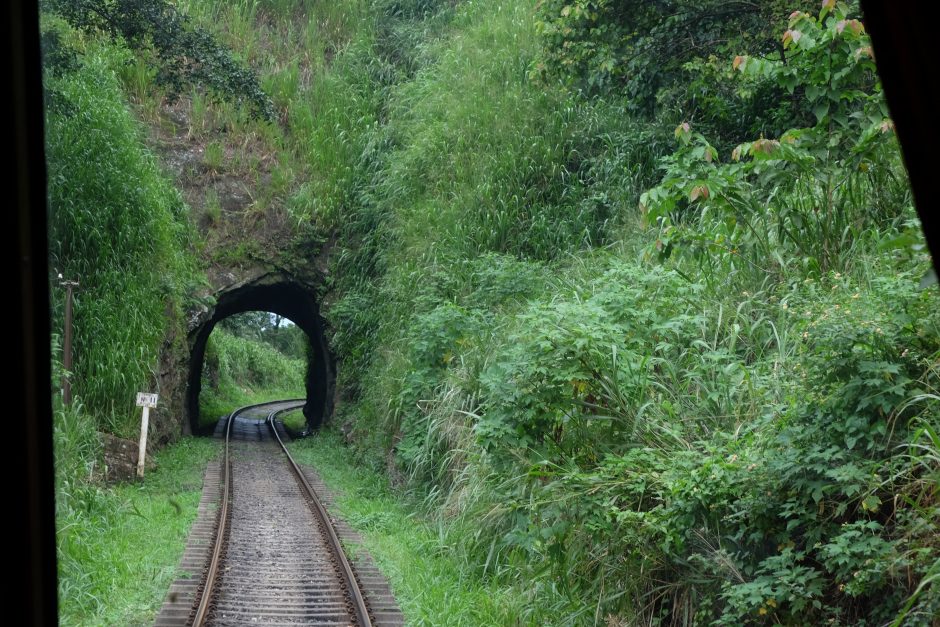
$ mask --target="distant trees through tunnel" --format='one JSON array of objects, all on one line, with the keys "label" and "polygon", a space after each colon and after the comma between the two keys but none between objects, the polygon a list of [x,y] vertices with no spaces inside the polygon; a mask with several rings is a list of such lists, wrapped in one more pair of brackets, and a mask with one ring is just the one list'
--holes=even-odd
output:
[{"label": "distant trees through tunnel", "polygon": [[[315,355],[310,350],[310,341],[302,329],[283,316],[264,311],[251,311],[233,315],[220,321],[215,327],[207,342],[203,364],[199,405],[201,426],[208,427],[234,408],[275,399],[302,398],[305,393],[305,375]],[[295,430],[303,429],[305,420],[295,417],[291,422]]]},{"label": "distant trees through tunnel", "polygon": [[222,329],[234,336],[244,339],[263,343],[275,349],[288,358],[297,359],[303,359],[307,358],[308,339],[304,331],[288,318],[275,313],[264,311],[250,311],[228,317],[219,322],[216,329]]},{"label": "distant trees through tunnel", "polygon": [[309,428],[318,428],[330,416],[336,369],[323,336],[323,325],[313,288],[284,275],[268,274],[217,293],[215,306],[199,316],[189,334],[190,358],[186,398],[187,419],[183,430],[197,434],[209,434],[219,416],[234,408],[231,403],[261,401],[257,393],[307,398],[303,412]]}]

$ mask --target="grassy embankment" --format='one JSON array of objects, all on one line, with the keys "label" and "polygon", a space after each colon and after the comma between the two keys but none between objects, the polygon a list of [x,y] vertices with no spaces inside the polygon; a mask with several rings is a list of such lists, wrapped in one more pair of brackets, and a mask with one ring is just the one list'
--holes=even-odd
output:
[{"label": "grassy embankment", "polygon": [[222,329],[216,329],[211,335],[207,346],[203,385],[203,389],[200,395],[200,415],[204,423],[214,422],[220,417],[242,406],[273,400],[291,398],[303,398],[305,394],[304,380],[307,364],[305,360],[289,357],[268,344],[234,335]]},{"label": "grassy embankment", "polygon": [[[99,430],[133,438],[139,428],[139,415],[134,406],[134,393],[153,387],[160,349],[166,339],[184,337],[181,312],[199,277],[190,247],[192,234],[185,204],[143,144],[143,136],[124,99],[116,73],[129,55],[101,42],[84,40],[51,19],[48,24],[81,52],[81,57],[46,64],[47,112],[46,120],[49,181],[51,267],[65,278],[81,282],[75,297],[75,360],[72,374],[74,405],[66,410],[56,397],[55,426],[57,542],[61,622],[65,624],[144,624],[151,620],[181,554],[200,494],[202,470],[216,448],[209,442],[188,442],[156,455],[157,469],[144,484],[107,488],[101,484],[102,466]],[[63,292],[53,292],[53,329],[63,328]],[[63,373],[56,353],[54,386]],[[49,278],[55,290],[56,277]]]},{"label": "grassy embankment", "polygon": [[[784,52],[787,63],[758,58],[691,59],[652,118],[636,113],[628,93],[589,98],[555,83],[538,83],[530,72],[551,40],[539,40],[530,3],[423,4],[426,13],[408,15],[410,35],[430,23],[414,53],[399,50],[412,64],[387,90],[382,115],[359,157],[350,194],[344,194],[336,282],[340,298],[327,312],[342,365],[343,414],[368,460],[391,448],[412,492],[441,524],[441,540],[467,572],[519,587],[528,617],[566,624],[644,621],[793,623],[922,620],[937,609],[936,496],[938,312],[937,288],[919,284],[930,266],[862,27],[839,5],[834,16],[797,14],[789,20],[807,37]],[[385,49],[349,46],[330,69],[353,65]],[[335,140],[348,149],[362,136],[354,133]],[[746,129],[734,126],[742,110],[753,123]],[[841,81],[830,82],[824,69],[836,67]],[[360,74],[339,75],[362,86]]]},{"label": "grassy embankment", "polygon": [[[207,439],[187,439],[157,453],[153,460],[156,466],[143,482],[106,488],[77,480],[59,482],[57,507],[60,625],[147,625],[152,623],[170,584],[176,577],[176,567],[181,557],[201,497],[203,472],[207,462],[219,453],[218,442]],[[81,420],[73,415],[59,417],[60,421]]]},{"label": "grassy embankment", "polygon": [[[57,534],[61,622],[65,624],[145,624],[151,621],[174,574],[200,496],[202,471],[217,447],[210,441],[184,441],[156,454],[157,469],[139,484],[106,487],[102,483],[101,431],[136,439],[140,418],[133,401],[136,391],[153,388],[161,350],[187,350],[164,342],[182,342],[186,332],[183,317],[202,281],[197,262],[198,240],[182,197],[145,145],[143,128],[136,121],[123,92],[120,78],[132,56],[117,46],[77,35],[57,20],[46,17],[46,29],[59,34],[60,55],[47,58],[46,70],[51,264],[55,272],[81,283],[75,295],[75,363],[71,376],[75,401],[67,410],[56,397],[55,426]],[[210,388],[205,396],[210,405],[235,404],[268,397],[296,396],[301,388],[305,363],[288,363],[272,349],[225,337],[213,337],[209,353],[215,361],[250,357],[270,379],[256,378],[256,371],[230,373],[247,377],[241,388],[223,375],[220,387]],[[62,328],[64,303],[61,292],[54,292],[53,328]],[[55,385],[63,373],[56,352]]]}]

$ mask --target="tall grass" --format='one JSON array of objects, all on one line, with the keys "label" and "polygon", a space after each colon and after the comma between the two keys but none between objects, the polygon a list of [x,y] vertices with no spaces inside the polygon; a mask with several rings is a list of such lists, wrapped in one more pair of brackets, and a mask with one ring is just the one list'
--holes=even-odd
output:
[{"label": "tall grass", "polygon": [[[47,76],[47,88],[56,92],[59,105],[50,109],[47,116],[47,154],[49,174],[50,232],[50,266],[66,279],[80,282],[75,294],[73,388],[83,400],[87,415],[95,416],[100,428],[127,435],[133,430],[133,398],[136,391],[154,386],[160,345],[187,290],[197,280],[189,247],[190,233],[186,206],[143,144],[140,128],[128,111],[114,67],[121,67],[127,58],[112,47],[91,45],[79,70],[60,76]],[[53,285],[53,327],[61,329],[63,322],[64,292]]]},{"label": "tall grass", "polygon": [[[156,453],[153,459],[157,469],[148,472],[146,483],[107,488],[91,483],[76,483],[65,479],[69,470],[57,469],[57,552],[59,575],[59,618],[62,625],[84,625],[91,624],[124,625],[152,623],[169,586],[177,575],[176,569],[183,552],[187,535],[196,515],[201,493],[201,482],[206,463],[217,454],[216,442],[191,438]],[[76,409],[57,411],[57,462],[69,458],[69,452],[61,447],[74,436],[62,430]]]},{"label": "tall grass", "polygon": [[447,255],[472,255],[487,251],[522,254],[548,260],[568,249],[605,243],[610,226],[616,219],[607,203],[593,203],[584,198],[588,163],[605,149],[591,127],[603,124],[610,133],[620,125],[614,111],[570,99],[561,91],[533,89],[528,70],[537,50],[530,12],[523,2],[505,6],[484,3],[457,13],[454,35],[433,44],[428,53],[435,60],[397,90],[391,102],[392,131],[403,147],[391,156],[377,189],[396,206],[404,248],[426,250],[424,243],[434,240]]},{"label": "tall grass", "polygon": [[[253,180],[256,213],[286,209],[299,233],[311,222],[321,233],[335,227],[357,181],[356,167],[368,132],[373,128],[381,90],[363,63],[369,59],[371,28],[364,1],[352,0],[335,3],[278,2],[193,0],[184,6],[191,18],[214,32],[261,75],[263,87],[273,99],[280,117],[279,124],[262,124],[246,119],[244,113],[225,106],[213,106],[211,112],[206,109],[205,96],[196,91],[190,99],[190,123],[197,132],[216,127],[227,127],[244,142],[239,151],[248,150],[253,156],[233,170]],[[267,165],[273,153],[276,157],[269,173]]]}]

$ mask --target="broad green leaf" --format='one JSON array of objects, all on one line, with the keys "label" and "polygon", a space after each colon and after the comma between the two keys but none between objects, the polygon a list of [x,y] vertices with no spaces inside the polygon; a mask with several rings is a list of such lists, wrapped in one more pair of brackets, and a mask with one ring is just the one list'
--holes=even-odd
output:
[{"label": "broad green leaf", "polygon": [[829,113],[830,105],[829,100],[822,100],[813,106],[813,112],[817,119],[817,123],[821,123]]}]

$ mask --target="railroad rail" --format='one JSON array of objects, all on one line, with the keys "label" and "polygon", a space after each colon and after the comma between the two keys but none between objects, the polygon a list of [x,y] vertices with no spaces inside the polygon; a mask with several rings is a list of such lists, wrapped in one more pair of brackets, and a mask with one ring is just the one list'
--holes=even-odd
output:
[{"label": "railroad rail", "polygon": [[[374,567],[366,563],[364,577],[373,589],[367,599],[358,576],[344,551],[341,540],[356,535],[348,527],[338,533],[309,476],[296,464],[285,445],[275,418],[280,414],[303,405],[303,401],[282,401],[242,407],[225,420],[223,458],[217,478],[211,473],[206,477],[221,484],[211,543],[206,530],[194,527],[195,541],[207,556],[200,584],[181,582],[178,590],[193,590],[192,598],[181,603],[172,590],[156,625],[220,626],[225,625],[353,625],[364,627],[401,624],[402,618],[383,579]],[[264,422],[241,417],[266,413]],[[376,603],[378,614],[369,607],[370,598]]]}]

